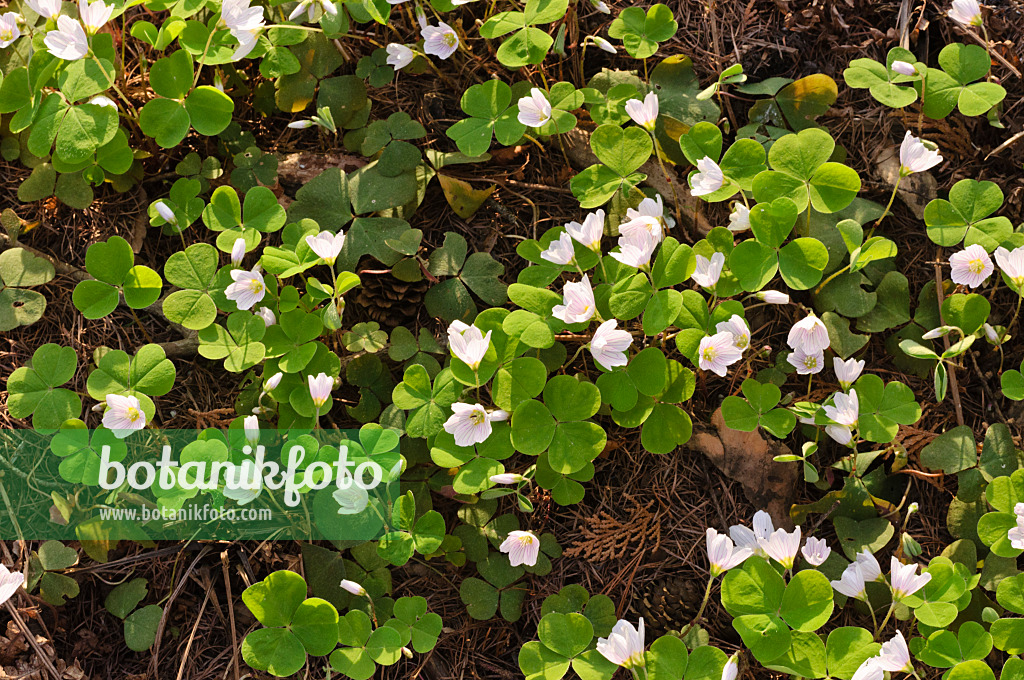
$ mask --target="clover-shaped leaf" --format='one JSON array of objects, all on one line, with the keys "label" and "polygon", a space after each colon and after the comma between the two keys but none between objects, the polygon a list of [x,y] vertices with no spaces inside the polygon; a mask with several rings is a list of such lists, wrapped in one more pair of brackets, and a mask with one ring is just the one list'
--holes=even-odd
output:
[{"label": "clover-shaped leaf", "polygon": [[[718,127],[708,122],[700,122],[693,126],[686,134],[679,137],[679,145],[687,160],[694,166],[705,157],[709,157],[719,165],[725,179],[723,186],[715,192],[701,197],[704,200],[711,202],[727,200],[741,190],[750,191],[755,177],[766,169],[764,146],[751,139],[737,139],[722,156],[722,134]],[[690,175],[696,174],[696,169]]]},{"label": "clover-shaped leaf", "polygon": [[855,170],[840,163],[829,161],[835,147],[834,139],[825,131],[818,128],[809,128],[792,135],[786,135],[774,143],[768,153],[768,161],[771,169],[757,175],[753,182],[753,193],[759,202],[771,201],[780,197],[790,198],[796,205],[798,212],[802,212],[810,205],[819,212],[834,213],[850,205],[861,188],[861,181]]},{"label": "clover-shaped leaf", "polygon": [[796,223],[797,209],[792,200],[783,196],[769,203],[763,201],[750,210],[750,220],[755,239],[747,239],[735,247],[729,257],[729,266],[745,290],[756,291],[767,285],[778,271],[788,286],[798,290],[810,288],[818,283],[828,262],[828,251],[820,241],[811,237],[800,237],[783,246]]},{"label": "clover-shaped leaf", "polygon": [[556,22],[564,16],[568,7],[568,0],[527,0],[523,11],[511,11],[499,12],[488,19],[480,28],[480,36],[490,39],[497,38],[515,31],[513,35],[504,41],[497,51],[496,55],[499,61],[508,68],[515,69],[534,64],[541,64],[554,42],[553,38],[536,25]]},{"label": "clover-shaped leaf", "polygon": [[528,82],[516,83],[514,88],[497,79],[493,79],[471,86],[462,94],[461,107],[470,118],[459,121],[446,130],[446,135],[455,141],[460,151],[470,156],[480,155],[488,150],[493,135],[501,145],[509,146],[519,140],[526,131],[526,126],[518,121],[515,101],[520,97],[525,96],[530,86]]},{"label": "clover-shaped leaf", "polygon": [[73,349],[49,343],[37,349],[28,365],[16,369],[10,376],[7,383],[9,414],[15,418],[26,418],[32,415],[32,426],[37,429],[55,429],[65,421],[81,415],[82,403],[77,393],[60,387],[73,378],[77,368],[77,355]]},{"label": "clover-shaped leaf", "polygon": [[[367,79],[371,87],[381,87],[391,82],[395,75],[395,69],[387,63],[387,51],[383,48],[377,48],[370,54],[360,58],[356,70],[356,75],[363,79]],[[299,65],[296,60],[296,68]]]},{"label": "clover-shaped leaf", "polygon": [[878,443],[887,443],[893,440],[898,433],[899,425],[910,425],[918,421],[921,414],[921,406],[916,402],[914,392],[903,383],[896,381],[885,383],[876,375],[864,375],[854,384],[860,401],[860,415],[859,426],[861,435],[866,439]]},{"label": "clover-shaped leaf", "polygon": [[636,59],[645,59],[655,54],[658,48],[658,43],[667,41],[675,34],[678,27],[670,7],[664,4],[658,3],[649,8],[646,13],[639,7],[628,7],[613,21],[608,30],[609,36],[621,40],[627,52]]},{"label": "clover-shaped leaf", "polygon": [[994,182],[965,179],[954,184],[949,193],[949,200],[934,199],[925,207],[924,218],[929,238],[938,245],[949,247],[958,246],[962,240],[965,247],[979,243],[990,253],[1009,238],[1013,230],[1010,220],[1003,216],[989,217],[1003,205],[1003,192]]},{"label": "clover-shaped leaf", "polygon": [[192,89],[193,71],[192,58],[186,50],[178,50],[154,63],[150,70],[150,85],[158,97],[147,102],[139,112],[139,125],[143,132],[154,139],[163,148],[172,148],[182,141],[191,127],[201,134],[207,136],[217,135],[225,130],[230,123],[234,108],[232,100],[220,90],[211,86],[200,86]]},{"label": "clover-shaped leaf", "polygon": [[772,383],[763,384],[753,379],[746,379],[741,386],[745,399],[735,396],[726,397],[722,404],[722,414],[727,425],[732,429],[749,432],[754,431],[759,425],[775,437],[782,438],[788,435],[796,425],[796,417],[786,409],[775,408],[781,399],[781,390]]},{"label": "clover-shaped leaf", "polygon": [[130,244],[119,236],[112,236],[108,241],[95,243],[88,248],[85,259],[86,269],[94,278],[81,281],[75,287],[72,297],[73,302],[87,319],[101,318],[109,314],[117,307],[121,293],[125,302],[131,309],[142,309],[154,303],[160,296],[163,282],[157,272],[143,265],[134,265],[134,256]]},{"label": "clover-shaped leaf", "polygon": [[209,359],[224,359],[224,369],[233,372],[240,372],[255,365],[266,357],[266,346],[261,342],[266,332],[266,326],[261,318],[249,312],[237,311],[228,316],[226,329],[218,324],[213,324],[200,331],[199,336],[200,343],[199,354]]},{"label": "clover-shaped leaf", "polygon": [[221,251],[230,253],[235,242],[239,238],[245,239],[247,251],[256,247],[260,241],[260,232],[267,233],[279,230],[285,223],[287,218],[284,208],[278,203],[277,198],[268,187],[253,187],[245,193],[244,202],[240,201],[237,193],[234,188],[225,185],[214,190],[209,204],[203,212],[203,222],[212,230],[218,232],[217,246]]},{"label": "clover-shaped leaf", "polygon": [[176,224],[169,223],[157,212],[156,201],[150,205],[148,211],[150,223],[155,226],[161,226],[164,234],[173,234],[182,232],[199,219],[206,204],[202,199],[198,197],[202,190],[202,184],[199,179],[182,177],[176,180],[172,186],[167,199],[161,199],[162,203],[172,210],[175,216]]},{"label": "clover-shaped leaf", "polygon": [[46,284],[55,277],[53,265],[45,259],[36,256],[24,248],[13,248],[0,253],[0,331],[8,331],[19,326],[27,326],[40,319],[46,309],[46,298],[40,293],[26,288]]},{"label": "clover-shaped leaf", "polygon": [[296,222],[304,218],[315,221],[322,229],[336,232],[352,219],[348,184],[345,173],[339,168],[329,168],[315,177],[300,188],[296,194],[296,200],[288,207],[288,219]]},{"label": "clover-shaped leaf", "polygon": [[387,332],[380,330],[380,325],[374,321],[357,324],[349,331],[344,334],[343,341],[348,351],[353,352],[364,351],[372,353],[376,353],[385,347],[387,343]]},{"label": "clover-shaped leaf", "polygon": [[199,330],[207,327],[215,320],[217,310],[216,305],[210,293],[215,281],[218,267],[218,257],[216,249],[209,244],[197,243],[171,255],[164,266],[164,275],[168,282],[180,289],[167,296],[163,303],[163,311],[169,320],[190,329]]},{"label": "clover-shaped leaf", "polygon": [[[892,108],[902,108],[914,103],[917,99],[919,93],[910,85],[921,79],[917,73],[909,76],[898,73],[892,69],[892,64],[897,60],[916,65],[917,59],[913,53],[901,47],[894,47],[889,52],[884,65],[871,59],[863,58],[851,60],[849,67],[842,73],[847,86],[860,89],[867,88],[872,96],[881,103]],[[924,73],[924,64],[921,69],[918,73]]]},{"label": "clover-shaped leaf", "polygon": [[621,128],[615,125],[605,124],[598,127],[591,136],[590,145],[600,162],[585,169],[571,179],[571,189],[583,208],[594,208],[604,204],[620,191],[627,192],[646,178],[645,174],[636,172],[650,157],[653,150],[653,144],[648,133],[638,127]]},{"label": "clover-shaped leaf", "polygon": [[475,314],[476,306],[468,292],[472,291],[486,303],[492,305],[503,305],[507,300],[507,287],[499,278],[504,272],[504,267],[488,253],[476,252],[466,257],[467,247],[466,241],[461,235],[450,232],[446,235],[442,248],[435,250],[430,256],[428,270],[435,276],[447,276],[451,277],[432,287],[424,298],[428,312],[451,321],[457,318],[468,319]]},{"label": "clover-shaped leaf", "polygon": [[105,429],[88,430],[81,420],[73,419],[64,422],[50,443],[50,451],[62,459],[58,467],[58,471],[62,478],[72,483],[99,486],[101,455],[105,446],[110,461],[122,461],[128,453],[124,440],[117,438],[111,430]]},{"label": "clover-shaped leaf", "polygon": [[923,103],[923,114],[934,119],[942,119],[956,108],[965,116],[977,116],[985,113],[1004,99],[1006,95],[1006,89],[993,82],[976,82],[988,74],[990,67],[990,57],[983,46],[953,43],[945,46],[939,53],[938,60],[941,69],[929,68],[926,76]]},{"label": "clover-shaped leaf", "polygon": [[401,657],[402,635],[394,628],[383,626],[374,630],[368,615],[359,610],[352,610],[339,620],[338,626],[341,648],[335,650],[330,656],[331,668],[354,680],[368,680],[376,672],[376,664],[391,665]]},{"label": "clover-shaped leaf", "polygon": [[392,397],[396,407],[409,411],[406,422],[406,431],[410,436],[419,437],[432,436],[440,432],[450,413],[449,407],[455,402],[461,391],[461,386],[447,369],[438,374],[431,385],[431,380],[425,368],[417,363],[406,369],[401,383],[395,387]]}]

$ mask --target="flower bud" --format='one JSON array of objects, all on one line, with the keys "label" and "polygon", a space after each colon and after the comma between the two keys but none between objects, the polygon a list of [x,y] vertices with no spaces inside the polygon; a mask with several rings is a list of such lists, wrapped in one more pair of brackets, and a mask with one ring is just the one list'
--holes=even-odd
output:
[{"label": "flower bud", "polygon": [[231,263],[235,266],[239,266],[243,261],[246,251],[246,243],[244,238],[238,237],[234,243],[231,252]]}]

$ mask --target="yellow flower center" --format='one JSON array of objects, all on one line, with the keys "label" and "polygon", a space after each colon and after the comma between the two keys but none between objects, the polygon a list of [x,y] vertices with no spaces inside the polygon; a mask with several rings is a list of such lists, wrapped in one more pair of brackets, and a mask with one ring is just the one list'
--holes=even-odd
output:
[{"label": "yellow flower center", "polygon": [[814,356],[807,356],[803,361],[805,368],[809,369],[813,369],[817,367],[817,358]]},{"label": "yellow flower center", "polygon": [[445,33],[443,39],[445,44],[450,47],[454,47],[457,43],[457,38],[455,34],[451,32],[447,32],[449,33]]},{"label": "yellow flower center", "polygon": [[519,542],[523,545],[532,545],[534,541],[534,537],[529,534],[518,537]]},{"label": "yellow flower center", "polygon": [[736,336],[735,341],[735,346],[740,349],[745,349],[749,344],[749,338],[744,335]]},{"label": "yellow flower center", "polygon": [[486,413],[482,411],[475,410],[470,414],[470,418],[474,425],[480,425],[485,421],[486,417]]},{"label": "yellow flower center", "polygon": [[968,267],[972,274],[979,274],[983,272],[985,268],[985,263],[980,259],[974,259],[969,262]]},{"label": "yellow flower center", "polygon": [[126,410],[125,415],[128,420],[133,423],[140,419],[142,415],[138,408],[130,407]]},{"label": "yellow flower center", "polygon": [[253,293],[256,294],[263,292],[264,288],[264,284],[256,279],[252,279],[250,282],[250,288]]},{"label": "yellow flower center", "polygon": [[704,359],[709,362],[713,362],[717,357],[718,352],[713,346],[709,346],[704,349],[702,354]]},{"label": "yellow flower center", "polygon": [[0,40],[7,41],[14,39],[13,31],[10,29],[4,29],[0,31]]}]

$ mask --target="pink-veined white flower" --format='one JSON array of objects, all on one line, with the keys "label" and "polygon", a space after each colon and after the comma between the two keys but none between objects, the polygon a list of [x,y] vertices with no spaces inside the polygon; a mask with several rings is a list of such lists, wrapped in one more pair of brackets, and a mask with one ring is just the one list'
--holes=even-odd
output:
[{"label": "pink-veined white flower", "polygon": [[823,408],[827,417],[836,423],[842,425],[849,427],[855,427],[859,418],[859,400],[857,396],[856,390],[851,390],[849,394],[838,392],[833,396],[834,406],[826,405]]},{"label": "pink-veined white flower", "polygon": [[859,378],[865,366],[865,361],[852,358],[844,361],[838,357],[834,357],[833,362],[833,368],[840,386],[845,390],[849,389],[852,384]]},{"label": "pink-veined white flower", "polygon": [[258,265],[253,270],[249,271],[237,269],[231,271],[230,275],[234,282],[226,287],[225,294],[228,299],[234,301],[239,310],[248,310],[263,299],[266,293],[266,285]]},{"label": "pink-veined white flower", "polygon": [[807,353],[813,353],[827,349],[831,345],[827,329],[822,321],[814,313],[809,313],[807,317],[799,321],[790,329],[787,339],[788,346],[793,349],[802,349]]},{"label": "pink-veined white flower", "polygon": [[828,436],[841,445],[847,445],[851,442],[853,435],[851,428],[847,426],[834,424],[826,425],[825,431]]},{"label": "pink-veined white flower", "polygon": [[916,137],[908,130],[901,144],[899,155],[900,159],[900,175],[905,177],[911,174],[925,171],[941,163],[943,159],[933,144],[927,143],[921,139]]},{"label": "pink-veined white flower", "polygon": [[730,332],[719,332],[714,335],[704,337],[700,342],[698,350],[698,364],[700,369],[710,371],[722,377],[726,375],[728,367],[742,358],[742,351],[735,347],[733,336]]},{"label": "pink-veined white flower", "polygon": [[600,49],[611,54],[616,54],[617,51],[614,45],[604,38],[596,35],[588,36],[589,41],[591,42]]},{"label": "pink-veined white flower", "polygon": [[525,480],[526,478],[522,475],[514,473],[501,473],[499,474],[491,475],[488,480],[496,484],[514,484]]},{"label": "pink-veined white flower", "polygon": [[447,333],[450,349],[455,356],[474,370],[478,369],[490,346],[491,330],[484,334],[475,325],[467,325],[463,322],[457,320],[449,326]]},{"label": "pink-veined white flower", "polygon": [[950,18],[964,26],[973,26],[980,27],[983,23],[982,13],[981,8],[977,0],[953,0],[951,7],[947,14]]},{"label": "pink-veined white flower", "polygon": [[243,261],[246,251],[246,242],[244,238],[240,237],[234,241],[230,255],[232,265],[239,266]]},{"label": "pink-veined white flower", "polygon": [[1016,525],[1007,531],[1007,539],[1011,544],[1014,549],[1024,549],[1024,517],[1018,515]]},{"label": "pink-veined white flower", "polygon": [[520,123],[528,127],[537,128],[541,127],[552,119],[552,107],[544,92],[538,88],[531,88],[529,96],[518,99],[519,112],[517,118]]},{"label": "pink-veined white flower", "polygon": [[62,5],[61,0],[27,0],[27,3],[32,10],[41,16],[48,19],[53,18],[59,15],[61,10]]},{"label": "pink-veined white flower", "polygon": [[95,34],[108,22],[114,9],[114,5],[108,5],[100,0],[91,3],[86,0],[79,0],[79,19],[89,34]]},{"label": "pink-veined white flower", "polygon": [[261,306],[255,314],[263,320],[265,327],[269,327],[277,323],[277,317],[271,309],[265,306]]},{"label": "pink-veined white flower", "polygon": [[891,70],[896,73],[905,76],[913,76],[917,74],[916,67],[911,63],[900,60],[895,60],[891,65]]},{"label": "pink-veined white flower", "polygon": [[563,304],[553,306],[551,315],[569,324],[581,323],[588,321],[593,317],[596,310],[596,305],[592,287],[588,276],[584,275],[580,282],[567,282],[563,288]]},{"label": "pink-veined white flower", "polygon": [[864,577],[868,582],[875,581],[884,582],[884,577],[881,571],[881,567],[877,560],[869,549],[865,548],[855,556],[855,561],[861,567]]},{"label": "pink-veined white flower", "polygon": [[112,431],[116,438],[124,438],[133,432],[144,428],[146,424],[146,416],[142,409],[139,399],[133,395],[108,394],[105,399],[106,407],[102,420],[103,426]]},{"label": "pink-veined white flower", "polygon": [[69,61],[75,61],[81,59],[87,55],[89,51],[88,38],[82,26],[78,21],[62,15],[57,17],[57,30],[51,30],[44,36],[44,43],[50,53],[55,57]]},{"label": "pink-veined white flower", "polygon": [[690,277],[699,285],[706,288],[712,288],[716,286],[720,278],[725,262],[725,255],[720,252],[716,252],[708,259],[701,255],[696,255],[696,267],[694,272]]},{"label": "pink-veined white flower", "polygon": [[277,372],[268,379],[265,386],[265,391],[270,392],[274,390],[280,383],[283,378],[283,372]]},{"label": "pink-veined white flower", "polygon": [[335,234],[328,231],[323,231],[316,235],[310,235],[306,236],[305,241],[312,251],[325,261],[328,266],[333,266],[343,247],[345,237],[344,233],[340,231]]},{"label": "pink-veined white flower", "polygon": [[738,652],[730,656],[722,671],[721,680],[736,680],[739,672]]},{"label": "pink-veined white flower", "polygon": [[910,673],[913,669],[910,653],[905,639],[901,631],[897,630],[895,636],[888,641],[883,643],[877,657],[878,662],[882,669],[891,673],[902,672]]},{"label": "pink-veined white flower", "polygon": [[878,663],[878,656],[867,658],[855,672],[851,680],[884,680],[884,671]]},{"label": "pink-veined white flower", "polygon": [[839,593],[848,597],[862,600],[866,598],[866,582],[864,574],[860,564],[854,562],[846,567],[839,580],[834,580],[830,582],[834,590]]},{"label": "pink-veined white flower", "polygon": [[741,233],[750,229],[749,209],[741,203],[736,203],[729,217],[729,224],[727,228],[734,233]]},{"label": "pink-veined white flower", "polygon": [[357,596],[365,596],[367,593],[364,587],[355,581],[344,579],[340,582],[339,586],[351,594]]},{"label": "pink-veined white flower", "polygon": [[15,42],[21,35],[20,29],[18,25],[19,15],[13,12],[7,12],[0,15],[0,48],[6,48]]},{"label": "pink-veined white flower", "polygon": [[173,226],[177,226],[177,218],[172,208],[165,201],[156,201],[153,206],[159,216],[167,223]]},{"label": "pink-veined white flower", "polygon": [[315,9],[319,5],[324,15],[337,16],[337,7],[329,0],[301,0],[292,12],[288,16],[288,21],[295,21],[305,10],[309,22],[313,22],[315,17]]},{"label": "pink-veined white flower", "polygon": [[0,605],[6,603],[18,590],[25,583],[25,577],[23,573],[19,572],[12,572],[4,565],[0,564]]},{"label": "pink-veined white flower", "polygon": [[545,250],[541,252],[541,258],[558,265],[566,265],[574,261],[575,255],[572,238],[568,232],[561,232],[558,239],[553,240]]},{"label": "pink-veined white flower", "polygon": [[406,45],[395,43],[391,43],[386,46],[387,57],[386,63],[391,66],[396,71],[400,70],[411,63],[415,56],[413,51]]},{"label": "pink-veined white flower", "polygon": [[801,527],[797,526],[792,532],[787,532],[783,529],[777,529],[766,539],[759,539],[760,546],[769,556],[788,570],[792,568],[800,548],[801,538]]},{"label": "pink-veined white flower", "polygon": [[610,319],[601,324],[591,339],[590,346],[591,353],[597,363],[605,368],[610,369],[619,366],[625,366],[628,362],[625,352],[632,345],[632,335],[626,331],[617,329],[617,319]]},{"label": "pink-veined white flower", "polygon": [[232,55],[231,61],[236,61],[245,57],[256,47],[259,32],[265,27],[264,16],[264,8],[260,6],[250,6],[250,0],[223,0],[221,11],[221,20],[234,38],[239,41],[239,46]]},{"label": "pink-veined white flower", "polygon": [[649,92],[645,97],[643,101],[636,99],[631,99],[626,102],[625,107],[625,111],[634,122],[650,132],[654,131],[659,112],[659,103],[657,94],[653,92]]},{"label": "pink-veined white flower", "polygon": [[614,664],[626,668],[645,667],[645,635],[644,620],[640,616],[637,629],[629,622],[622,619],[618,620],[607,638],[599,638],[596,647],[597,651],[609,661]]},{"label": "pink-veined white flower", "polygon": [[924,587],[931,579],[931,573],[918,574],[918,564],[903,565],[894,555],[891,559],[890,584],[894,600],[901,601]]},{"label": "pink-veined white flower", "polygon": [[817,374],[824,368],[824,357],[822,349],[811,353],[806,352],[802,347],[798,347],[787,356],[787,362],[796,368],[799,375]]},{"label": "pink-veined white flower", "polygon": [[604,231],[604,226],[606,214],[602,208],[587,214],[582,223],[572,221],[565,224],[566,232],[575,240],[592,251],[600,253],[600,244]]},{"label": "pink-veined white flower", "polygon": [[994,252],[996,262],[1002,272],[1012,283],[1019,294],[1024,294],[1024,246],[1018,247],[1010,251],[1000,245]]},{"label": "pink-veined white flower", "polygon": [[764,290],[754,294],[757,298],[769,304],[787,304],[790,302],[790,298],[788,294],[779,291],[771,290]]},{"label": "pink-veined white flower", "polygon": [[334,381],[330,376],[322,372],[316,376],[308,375],[307,380],[310,396],[316,408],[320,409],[329,399],[334,386]]},{"label": "pink-veined white flower", "polygon": [[827,560],[831,553],[830,548],[825,540],[813,537],[807,537],[805,544],[801,551],[802,554],[809,564],[815,567],[819,566]]},{"label": "pink-veined white flower", "polygon": [[256,447],[260,439],[260,429],[257,415],[248,415],[243,420],[243,427],[245,439],[252,447]]},{"label": "pink-veined white flower", "polygon": [[951,268],[951,278],[956,284],[966,285],[971,288],[976,288],[984,283],[994,270],[994,266],[985,248],[978,244],[973,244],[962,250],[950,256],[949,261]]},{"label": "pink-veined white flower", "polygon": [[530,531],[522,531],[516,530],[510,532],[499,548],[502,553],[508,554],[510,565],[514,567],[520,565],[535,566],[539,555],[540,547],[540,539]]},{"label": "pink-veined white flower", "polygon": [[613,252],[609,255],[623,264],[640,269],[646,267],[649,263],[654,250],[657,245],[657,240],[649,231],[642,229],[637,229],[628,234],[620,235],[618,240],[619,252]]},{"label": "pink-veined white flower", "polygon": [[715,161],[706,156],[697,162],[697,173],[693,175],[690,179],[691,194],[696,197],[712,194],[720,189],[724,183],[724,175],[721,169]]},{"label": "pink-veined white flower", "polygon": [[729,535],[738,547],[751,549],[752,553],[764,557],[768,557],[760,543],[762,539],[767,540],[775,529],[771,516],[765,510],[757,510],[754,515],[752,521],[752,529],[743,525],[734,525],[729,528]]},{"label": "pink-veined white flower", "polygon": [[753,554],[752,549],[745,547],[736,547],[731,538],[724,534],[719,534],[714,528],[706,528],[706,545],[709,562],[710,575],[715,578],[743,562]]},{"label": "pink-veined white flower", "polygon": [[489,413],[479,404],[454,403],[451,407],[453,413],[444,424],[445,431],[453,435],[456,445],[466,447],[485,441],[490,435],[492,431],[491,422],[507,420],[508,415],[505,411],[497,410]]},{"label": "pink-veined white flower", "polygon": [[459,37],[452,27],[442,21],[437,27],[428,25],[421,30],[421,35],[424,40],[424,53],[436,56],[444,61],[455,53],[459,45]]},{"label": "pink-veined white flower", "polygon": [[733,314],[727,321],[716,323],[716,332],[728,332],[732,334],[734,346],[742,352],[749,348],[750,344],[750,330],[745,320],[738,315]]}]

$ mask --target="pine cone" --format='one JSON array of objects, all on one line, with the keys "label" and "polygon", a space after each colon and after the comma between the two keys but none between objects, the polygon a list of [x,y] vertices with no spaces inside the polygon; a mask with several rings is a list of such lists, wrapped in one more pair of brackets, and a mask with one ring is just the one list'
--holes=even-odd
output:
[{"label": "pine cone", "polygon": [[429,283],[425,280],[409,282],[399,280],[390,273],[369,273],[375,270],[383,270],[387,268],[376,262],[371,262],[364,266],[360,265],[359,270],[369,269],[360,274],[362,285],[355,290],[352,302],[364,310],[369,318],[387,327],[413,324],[419,315]]},{"label": "pine cone", "polygon": [[667,576],[642,586],[640,599],[634,603],[634,614],[643,617],[646,626],[659,635],[680,630],[688,625],[696,614],[702,597],[699,587],[690,580],[685,578]]}]

